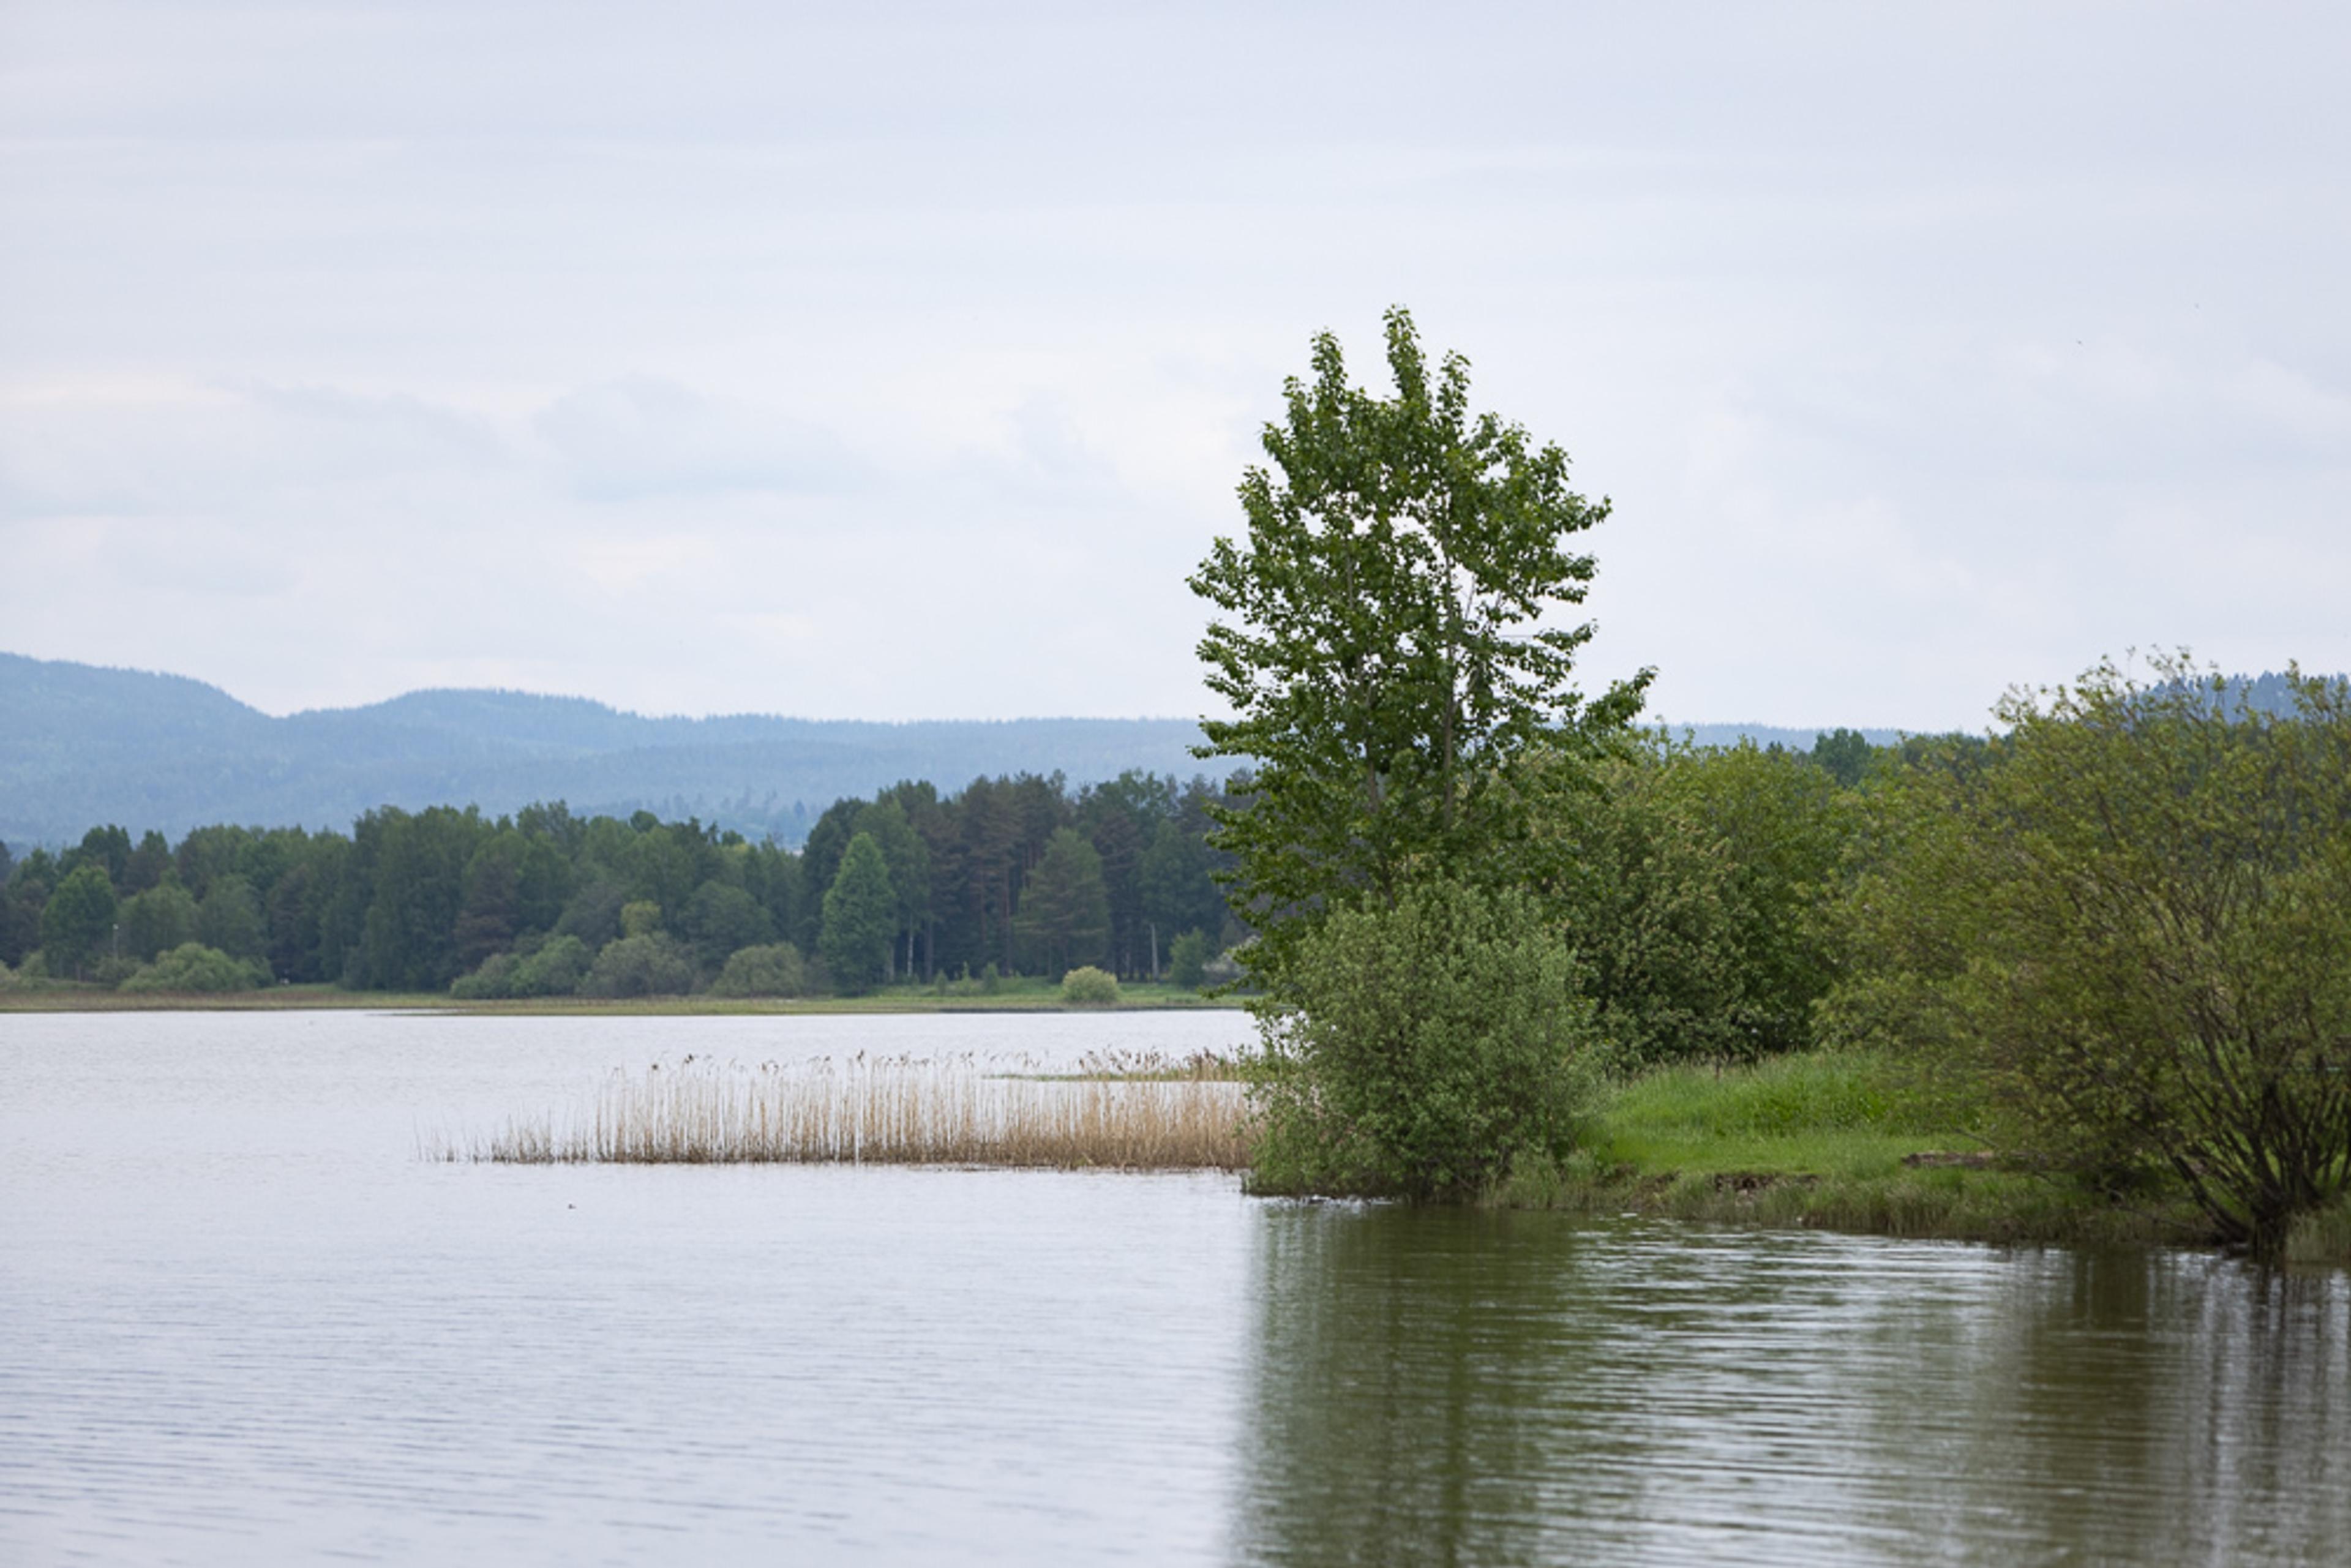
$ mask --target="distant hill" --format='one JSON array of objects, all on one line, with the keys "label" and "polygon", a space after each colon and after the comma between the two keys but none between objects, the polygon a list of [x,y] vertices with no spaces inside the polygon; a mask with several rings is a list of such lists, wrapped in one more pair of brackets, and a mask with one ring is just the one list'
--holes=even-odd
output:
[{"label": "distant hill", "polygon": [[1076,784],[1109,779],[1131,768],[1187,777],[1210,769],[1187,753],[1200,731],[1192,720],[1078,718],[883,723],[736,716],[700,719],[648,718],[581,699],[491,690],[423,690],[371,706],[272,717],[193,679],[0,653],[0,840],[14,848],[76,841],[91,826],[112,822],[176,837],[210,822],[345,828],[362,811],[381,805],[477,804],[493,814],[559,798],[581,813],[653,810],[668,819],[692,817],[792,844],[831,801],[914,778],[955,790],[979,775],[1061,771]]},{"label": "distant hill", "polygon": [[[808,720],[762,716],[651,719],[584,699],[497,690],[426,690],[366,706],[271,716],[194,679],[0,653],[0,840],[15,849],[77,841],[89,827],[111,822],[174,838],[208,822],[344,828],[367,809],[470,803],[499,814],[536,800],[564,800],[580,814],[652,810],[670,820],[690,817],[794,845],[830,802],[914,778],[952,791],[981,775],[1061,771],[1072,784],[1104,780],[1132,768],[1187,778],[1210,769],[1188,754],[1200,731],[1192,720],[1055,718],[893,723]],[[1743,737],[1809,751],[1818,730],[1759,725],[1670,725],[1702,744],[1731,744]],[[1895,729],[1864,729],[1879,745],[1898,738]]]}]

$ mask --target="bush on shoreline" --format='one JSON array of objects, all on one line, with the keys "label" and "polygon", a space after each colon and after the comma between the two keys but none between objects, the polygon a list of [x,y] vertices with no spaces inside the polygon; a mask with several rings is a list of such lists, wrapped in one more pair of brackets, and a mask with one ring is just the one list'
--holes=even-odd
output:
[{"label": "bush on shoreline", "polygon": [[1393,906],[1339,910],[1294,946],[1285,993],[1295,1010],[1261,1009],[1265,1042],[1251,1095],[1266,1124],[1252,1184],[1259,1191],[1387,1194],[1424,1199],[1475,1197],[1526,1157],[1562,1158],[1597,1081],[1598,1037],[1592,1003],[1579,989],[1580,972],[1560,935],[1524,894],[1433,880],[1406,887]]},{"label": "bush on shoreline", "polygon": [[141,967],[118,987],[126,993],[220,993],[256,989],[269,983],[267,975],[257,967],[201,944],[188,941],[159,956],[153,963]]},{"label": "bush on shoreline", "polygon": [[810,988],[807,966],[797,948],[788,942],[739,949],[730,956],[711,988],[713,995],[732,998],[789,998],[807,996]]},{"label": "bush on shoreline", "polygon": [[1121,989],[1116,977],[1094,966],[1080,966],[1066,972],[1061,983],[1060,997],[1065,1004],[1085,1007],[1106,1007],[1117,1005],[1121,999]]}]

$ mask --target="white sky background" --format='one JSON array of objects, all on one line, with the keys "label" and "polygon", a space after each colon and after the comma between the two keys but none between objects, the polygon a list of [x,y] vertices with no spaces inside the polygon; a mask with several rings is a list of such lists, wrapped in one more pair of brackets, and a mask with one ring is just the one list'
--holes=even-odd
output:
[{"label": "white sky background", "polygon": [[1361,380],[1380,378],[1379,311],[1409,304],[1429,348],[1469,356],[1476,399],[1569,449],[1583,488],[1609,495],[1587,684],[1656,664],[1656,708],[1677,719],[1979,727],[2007,684],[2066,679],[2105,652],[2181,643],[2231,668],[2351,668],[2351,11],[2208,5],[1849,5],[935,7],[535,4],[135,5],[0,0],[0,650],[192,674],[277,713],[449,684],[580,694],[645,711],[875,717],[1197,714],[1200,611],[1182,583],[1214,534],[1240,528],[1232,488],[1316,329],[1339,330]]}]

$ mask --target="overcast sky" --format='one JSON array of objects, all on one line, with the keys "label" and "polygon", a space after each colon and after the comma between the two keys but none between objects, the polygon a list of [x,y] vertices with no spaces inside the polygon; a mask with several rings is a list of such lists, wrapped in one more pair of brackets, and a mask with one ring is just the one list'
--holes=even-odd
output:
[{"label": "overcast sky", "polygon": [[1316,329],[1335,329],[1373,380],[1381,308],[1407,303],[1430,346],[1468,355],[1477,400],[1568,449],[1581,486],[1616,504],[1598,533],[1592,681],[1656,664],[1657,708],[1674,719],[1980,727],[2005,685],[2066,678],[2105,652],[2183,643],[2231,668],[2351,668],[2351,10],[2210,5],[1158,6],[398,4],[122,5],[0,2],[0,650],[194,674],[271,711],[371,701],[423,685],[510,685],[654,711],[881,717],[1197,714],[1200,611],[1182,583],[1213,536],[1240,527],[1232,487]]}]

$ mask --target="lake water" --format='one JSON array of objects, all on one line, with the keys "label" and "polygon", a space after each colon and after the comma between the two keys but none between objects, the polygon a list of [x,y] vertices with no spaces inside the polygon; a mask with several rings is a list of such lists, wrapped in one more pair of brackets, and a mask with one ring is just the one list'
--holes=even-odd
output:
[{"label": "lake water", "polygon": [[693,1054],[754,1061],[862,1051],[1032,1054],[1231,1046],[1244,1027],[1233,1014],[760,1019],[479,1019],[323,1014],[0,1016],[0,1563],[2288,1563],[2351,1562],[2351,1287],[2341,1274],[2266,1277],[2208,1255],[2102,1255],[1248,1199],[1225,1177],[856,1168],[494,1167],[422,1159],[434,1139],[578,1102],[612,1071]]}]

